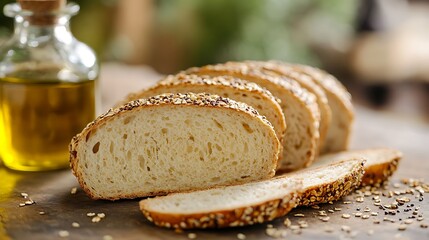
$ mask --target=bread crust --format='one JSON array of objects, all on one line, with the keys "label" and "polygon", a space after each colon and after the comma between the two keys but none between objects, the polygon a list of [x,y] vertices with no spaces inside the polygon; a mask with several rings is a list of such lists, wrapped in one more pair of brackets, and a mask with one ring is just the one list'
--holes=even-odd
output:
[{"label": "bread crust", "polygon": [[363,160],[359,160],[352,170],[352,171],[347,174],[334,182],[328,182],[321,185],[310,188],[305,190],[302,196],[299,206],[309,206],[336,201],[347,195],[360,186],[363,177],[365,172],[364,166],[365,160],[361,159]]},{"label": "bread crust", "polygon": [[300,198],[301,192],[298,189],[285,195],[281,198],[277,198],[264,202],[249,206],[245,206],[240,208],[230,209],[226,209],[221,211],[191,214],[167,214],[148,210],[145,200],[140,201],[140,209],[145,217],[151,222],[158,226],[162,227],[180,229],[194,229],[198,228],[202,229],[211,228],[217,228],[236,227],[256,224],[266,222],[285,215],[291,211],[298,203]]},{"label": "bread crust", "polygon": [[[263,81],[272,83],[288,92],[290,92],[292,97],[296,98],[302,105],[301,107],[307,109],[311,116],[310,122],[312,123],[309,135],[311,148],[307,152],[307,158],[305,162],[301,164],[301,167],[307,167],[312,163],[317,155],[320,138],[319,135],[319,129],[320,115],[315,96],[304,89],[297,83],[285,80],[280,76],[273,76],[262,72],[256,68],[252,68],[244,63],[234,63],[230,62],[225,64],[208,65],[198,68],[194,67],[181,72],[187,74],[210,75],[224,75],[236,77],[250,81],[249,79],[259,79]],[[291,171],[296,169],[288,168],[283,166],[281,170],[287,171]]]},{"label": "bread crust", "polygon": [[327,97],[323,89],[313,81],[310,77],[284,65],[279,64],[274,62],[254,61],[244,61],[251,67],[258,68],[265,72],[267,71],[274,74],[278,74],[293,81],[295,81],[310,92],[316,96],[321,118],[320,123],[319,129],[320,135],[320,140],[319,149],[323,149],[325,142],[328,130],[331,123],[332,114],[329,106]]},{"label": "bread crust", "polygon": [[[98,117],[84,128],[82,132],[73,137],[69,146],[70,157],[69,160],[72,172],[76,177],[80,185],[90,198],[95,199],[117,200],[125,198],[129,199],[147,196],[164,195],[170,192],[165,191],[161,191],[146,193],[137,192],[133,194],[121,194],[111,197],[103,197],[95,195],[91,189],[86,183],[81,173],[78,169],[79,165],[78,149],[81,142],[86,141],[91,137],[91,133],[95,132],[102,124],[107,124],[109,120],[118,116],[126,112],[136,110],[140,108],[162,106],[162,105],[183,106],[193,106],[217,108],[221,108],[229,110],[242,112],[266,125],[271,130],[270,132],[276,140],[275,147],[278,151],[280,148],[280,144],[277,138],[273,127],[269,121],[263,116],[259,115],[257,111],[248,105],[243,103],[237,102],[230,99],[211,94],[202,93],[198,94],[190,93],[184,94],[163,94],[145,99],[141,99],[130,102],[118,108],[110,109],[105,113]],[[277,164],[278,152],[277,152],[273,159],[272,166],[273,170],[269,177],[274,176]]]},{"label": "bread crust", "polygon": [[340,81],[330,74],[322,70],[317,68],[304,65],[294,64],[290,64],[282,62],[276,61],[269,61],[277,64],[294,69],[294,70],[307,75],[313,79],[315,83],[322,87],[325,91],[327,95],[330,95],[338,99],[338,102],[343,110],[345,110],[341,112],[347,115],[348,121],[348,125],[344,126],[347,133],[345,139],[343,139],[336,141],[337,147],[332,148],[332,144],[326,144],[324,148],[321,153],[335,152],[342,151],[348,149],[353,124],[354,120],[354,109],[351,100],[351,95]]}]

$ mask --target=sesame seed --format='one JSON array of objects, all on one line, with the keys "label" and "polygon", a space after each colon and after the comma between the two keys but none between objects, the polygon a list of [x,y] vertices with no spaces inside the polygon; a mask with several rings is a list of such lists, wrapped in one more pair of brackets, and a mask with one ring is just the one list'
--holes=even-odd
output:
[{"label": "sesame seed", "polygon": [[319,219],[323,221],[324,222],[328,222],[330,218],[331,217],[326,216],[328,217],[320,217]]},{"label": "sesame seed", "polygon": [[191,239],[196,239],[197,235],[194,233],[188,233],[188,238]]},{"label": "sesame seed", "polygon": [[293,215],[296,217],[305,217],[305,215],[301,213],[298,213]]},{"label": "sesame seed", "polygon": [[428,225],[423,223],[419,225],[421,226],[419,227],[424,228],[428,228]]},{"label": "sesame seed", "polygon": [[69,232],[64,230],[62,230],[58,232],[59,236],[63,238],[64,238],[69,236]]},{"label": "sesame seed", "polygon": [[371,212],[371,216],[378,216],[378,213],[376,212]]},{"label": "sesame seed", "polygon": [[368,207],[365,207],[364,212],[370,212],[372,210]]},{"label": "sesame seed", "polygon": [[283,222],[284,226],[288,227],[291,226],[291,222],[289,218],[286,218]]},{"label": "sesame seed", "polygon": [[97,216],[101,218],[104,218],[106,216],[105,213],[98,213]]},{"label": "sesame seed", "polygon": [[337,211],[341,211],[342,209],[343,208],[335,207],[334,210]]},{"label": "sesame seed", "polygon": [[91,221],[94,223],[97,223],[101,221],[101,218],[97,216],[93,217]]},{"label": "sesame seed", "polygon": [[363,214],[362,219],[367,219],[371,216],[367,215],[364,215]]},{"label": "sesame seed", "polygon": [[401,224],[398,226],[398,230],[402,231],[406,230],[407,226],[403,224]]},{"label": "sesame seed", "polygon": [[19,207],[22,207],[26,205],[25,203],[19,203]]},{"label": "sesame seed", "polygon": [[77,192],[77,188],[75,187],[73,187],[70,192],[72,195],[76,194]]},{"label": "sesame seed", "polygon": [[357,217],[361,217],[363,214],[359,212],[353,214],[355,215],[353,216]]},{"label": "sesame seed", "polygon": [[419,217],[418,216],[417,221],[421,221],[425,218],[422,217]]},{"label": "sesame seed", "polygon": [[45,212],[41,211],[40,210],[39,215],[45,215]]},{"label": "sesame seed", "polygon": [[413,223],[413,219],[407,219],[403,222],[406,224],[410,224]]},{"label": "sesame seed", "polygon": [[80,224],[76,222],[73,222],[72,225],[72,227],[79,228],[80,226]]},{"label": "sesame seed", "polygon": [[104,235],[103,238],[103,240],[113,240],[113,237],[109,235]]},{"label": "sesame seed", "polygon": [[351,204],[353,202],[349,201],[345,201],[342,203],[347,204]]},{"label": "sesame seed", "polygon": [[92,212],[88,213],[87,212],[86,216],[91,217],[95,216],[96,214]]},{"label": "sesame seed", "polygon": [[334,210],[330,209],[327,211],[330,213],[334,213]]},{"label": "sesame seed", "polygon": [[320,206],[316,205],[313,205],[310,207],[317,210],[320,209]]},{"label": "sesame seed", "polygon": [[27,205],[31,205],[34,204],[34,201],[30,200],[29,200],[25,201],[26,206]]},{"label": "sesame seed", "polygon": [[28,194],[24,192],[22,192],[21,195],[23,198],[27,198],[28,196]]},{"label": "sesame seed", "polygon": [[243,240],[246,239],[246,235],[242,233],[238,233],[237,235],[237,239]]},{"label": "sesame seed", "polygon": [[351,217],[350,214],[342,214],[342,218],[349,219]]},{"label": "sesame seed", "polygon": [[380,220],[376,220],[372,223],[376,224],[380,224]]}]

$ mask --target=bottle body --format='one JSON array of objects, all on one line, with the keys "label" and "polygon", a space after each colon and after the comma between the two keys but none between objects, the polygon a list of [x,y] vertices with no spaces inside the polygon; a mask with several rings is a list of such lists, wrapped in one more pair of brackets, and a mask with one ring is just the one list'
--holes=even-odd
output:
[{"label": "bottle body", "polygon": [[16,25],[15,34],[10,41],[0,48],[0,155],[5,166],[12,169],[26,171],[38,171],[64,168],[68,166],[68,146],[72,137],[79,132],[91,121],[95,118],[97,97],[96,90],[96,80],[98,76],[98,67],[95,55],[91,49],[84,44],[77,41],[72,35],[68,27],[68,18],[48,26],[33,26],[24,19],[18,16]]}]

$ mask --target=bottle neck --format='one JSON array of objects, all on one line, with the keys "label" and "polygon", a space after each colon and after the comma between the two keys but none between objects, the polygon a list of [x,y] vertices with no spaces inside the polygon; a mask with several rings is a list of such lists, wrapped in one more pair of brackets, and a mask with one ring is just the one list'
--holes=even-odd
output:
[{"label": "bottle neck", "polygon": [[38,24],[34,23],[31,19],[21,16],[15,16],[15,25],[14,38],[18,40],[22,44],[28,44],[32,46],[38,46],[38,45],[48,41],[57,41],[65,43],[70,43],[73,38],[69,25],[69,21],[70,17],[66,16],[60,16],[55,19],[49,24]]}]

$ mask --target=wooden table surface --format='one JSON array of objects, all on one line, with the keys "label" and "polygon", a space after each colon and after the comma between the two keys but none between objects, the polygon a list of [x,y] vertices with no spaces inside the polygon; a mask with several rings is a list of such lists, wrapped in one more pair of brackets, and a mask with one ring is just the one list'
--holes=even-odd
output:
[{"label": "wooden table surface", "polygon": [[[138,200],[128,200],[112,202],[90,200],[79,188],[76,180],[69,170],[31,173],[9,171],[0,165],[0,240],[7,239],[60,239],[60,231],[66,231],[69,235],[66,239],[188,239],[188,233],[196,233],[197,239],[237,239],[237,234],[242,233],[249,239],[274,239],[266,234],[268,223],[248,227],[214,230],[187,231],[180,233],[156,227],[144,219],[138,208]],[[408,197],[411,201],[398,208],[394,215],[374,205],[374,197],[377,192],[372,191],[372,196],[369,191],[362,202],[356,200],[361,193],[355,193],[336,203],[320,205],[320,209],[306,208],[297,208],[287,215],[294,225],[303,225],[299,234],[283,226],[284,217],[270,223],[279,233],[286,234],[285,239],[429,239],[429,228],[423,228],[429,224],[429,193],[424,193],[422,198],[418,193],[401,195],[390,198],[380,195],[381,204],[390,204],[397,197]],[[372,147],[394,147],[404,152],[404,158],[400,164],[399,169],[390,182],[388,190],[380,189],[380,194],[395,191],[399,194],[408,187],[399,181],[403,178],[428,179],[429,167],[429,125],[406,117],[371,110],[356,106],[357,116],[351,149],[358,149]],[[118,79],[115,74],[125,69],[116,65],[109,65],[104,72],[102,79],[103,99],[105,103],[104,109],[128,92],[150,84],[159,77],[156,73],[138,68],[127,69],[129,79]],[[86,215],[93,212],[107,215],[100,222],[95,223]],[[26,193],[37,203],[19,208],[25,200],[20,193]],[[329,218],[320,219],[320,210],[324,210]],[[353,216],[358,212],[369,217],[368,219]],[[77,186],[77,194],[71,194],[70,190]],[[341,214],[351,214],[349,219],[343,218]],[[406,226],[406,230],[398,230],[401,225]],[[72,226],[73,222],[79,223],[78,228]],[[294,216],[300,213],[305,217]],[[307,228],[302,221],[307,222]],[[38,212],[45,212],[41,216]],[[364,211],[367,206],[370,210]],[[117,90],[115,86],[121,86]]]}]

